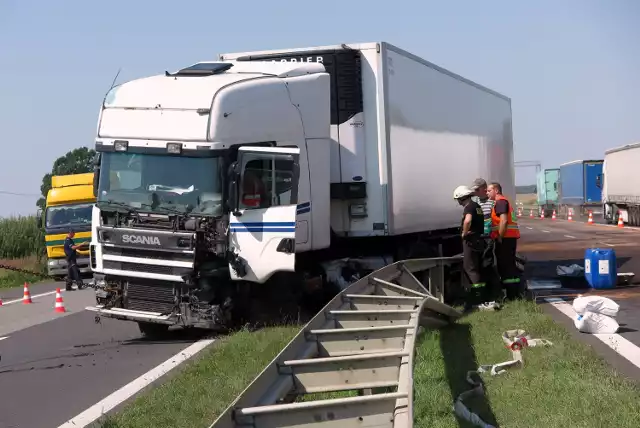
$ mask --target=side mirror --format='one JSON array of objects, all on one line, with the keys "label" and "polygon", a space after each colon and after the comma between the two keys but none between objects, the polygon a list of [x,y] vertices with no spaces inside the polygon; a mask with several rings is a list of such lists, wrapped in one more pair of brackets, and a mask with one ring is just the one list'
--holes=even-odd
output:
[{"label": "side mirror", "polygon": [[101,153],[96,153],[96,155],[93,160],[94,171],[93,182],[93,191],[94,197],[98,198],[98,191],[99,179],[100,171]]},{"label": "side mirror", "polygon": [[38,226],[42,226],[43,219],[42,214],[42,210],[38,209],[36,215],[36,219]]},{"label": "side mirror", "polygon": [[239,199],[238,195],[239,191],[239,183],[240,177],[239,166],[237,162],[233,162],[230,166],[227,174],[228,180],[228,200],[227,202],[229,210],[233,215],[238,216],[242,214],[239,211]]},{"label": "side mirror", "polygon": [[602,184],[601,179],[602,175],[597,175],[596,178],[596,187],[601,188],[602,186]]}]

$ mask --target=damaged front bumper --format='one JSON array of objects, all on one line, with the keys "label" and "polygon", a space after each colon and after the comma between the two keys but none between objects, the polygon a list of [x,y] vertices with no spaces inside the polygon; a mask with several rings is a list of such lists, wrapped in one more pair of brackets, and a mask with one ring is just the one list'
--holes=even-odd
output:
[{"label": "damaged front bumper", "polygon": [[105,309],[103,305],[98,305],[94,306],[89,306],[84,309],[97,313],[96,316],[139,322],[144,322],[169,325],[177,324],[178,320],[177,316],[173,314],[166,314],[164,315],[160,313],[118,308]]}]

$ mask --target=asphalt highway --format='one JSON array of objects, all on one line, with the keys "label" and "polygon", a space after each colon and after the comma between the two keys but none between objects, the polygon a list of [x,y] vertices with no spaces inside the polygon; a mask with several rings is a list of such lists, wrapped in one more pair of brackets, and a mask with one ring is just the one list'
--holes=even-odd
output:
[{"label": "asphalt highway", "polygon": [[[519,219],[523,234],[517,250],[527,257],[525,273],[530,283],[545,284],[560,284],[556,269],[558,265],[569,266],[573,264],[584,266],[584,251],[589,248],[614,249],[616,256],[618,273],[631,273],[635,275],[629,284],[606,290],[596,290],[582,287],[586,284],[576,287],[576,283],[565,282],[562,289],[535,292],[539,297],[538,301],[547,313],[566,328],[574,338],[584,341],[619,372],[640,384],[640,229],[626,226],[622,228],[612,225],[607,225],[598,218],[594,218],[596,224],[588,225],[586,219],[570,222],[565,220],[535,219],[526,218]],[[616,335],[596,335],[578,332],[573,323],[574,312],[570,304],[577,294],[595,294],[609,297],[621,306],[617,318],[620,328]]]},{"label": "asphalt highway", "polygon": [[[104,406],[108,409],[132,395],[119,392],[131,383],[136,383],[165,362],[180,360],[179,355],[189,353],[188,348],[202,342],[202,336],[177,333],[164,341],[151,341],[142,339],[136,324],[102,318],[100,323],[95,323],[95,314],[84,309],[94,303],[94,290],[62,291],[67,313],[54,313],[55,288],[64,284],[37,284],[30,288],[33,304],[22,305],[22,285],[10,290],[1,290],[0,323],[0,428],[20,428],[85,427]],[[556,265],[583,264],[584,250],[591,247],[612,248],[617,252],[619,272],[633,272],[638,274],[634,282],[640,282],[640,229],[624,228],[600,224],[588,225],[583,221],[553,220],[522,217],[520,221],[522,234],[518,250],[527,257],[526,274],[531,281],[557,281]],[[619,335],[640,346],[640,294],[634,286],[608,292],[622,307],[618,321],[624,326]],[[618,363],[627,368],[631,376],[640,370],[620,357]],[[554,309],[550,309],[560,322],[572,321]],[[614,351],[609,351],[608,359],[615,360]],[[573,328],[570,322],[566,328]]]},{"label": "asphalt highway", "polygon": [[[95,302],[93,289],[62,291],[66,314],[54,313],[56,287],[64,288],[63,284],[42,284],[30,288],[33,304],[22,305],[22,288],[1,291],[3,304],[0,308],[0,387],[2,398],[0,402],[0,428],[48,428],[60,426],[129,383],[182,351],[199,340],[201,336],[177,332],[165,341],[143,340],[136,324],[102,318],[100,323],[95,323],[95,314],[84,309]],[[74,423],[77,427],[86,425]]]}]

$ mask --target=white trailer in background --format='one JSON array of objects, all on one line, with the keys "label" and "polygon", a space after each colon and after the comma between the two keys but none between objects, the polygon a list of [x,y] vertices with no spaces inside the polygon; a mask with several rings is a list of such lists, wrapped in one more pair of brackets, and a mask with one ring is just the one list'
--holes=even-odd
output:
[{"label": "white trailer in background", "polygon": [[[331,295],[352,278],[354,270],[361,274],[400,259],[456,254],[460,249],[458,229],[462,210],[452,198],[452,189],[480,177],[501,183],[505,194],[515,201],[511,106],[510,99],[385,42],[223,54],[218,62],[202,62],[178,71],[132,81],[111,89],[100,111],[96,149],[102,156],[98,163],[91,268],[95,273],[99,305],[93,309],[106,316],[137,321],[145,331],[173,324],[211,327],[229,320],[233,301],[251,302],[254,290],[269,290],[274,275],[293,275],[293,283],[318,284]],[[253,173],[263,178],[267,190],[258,206],[244,205],[242,192]],[[128,188],[114,187],[115,178],[131,180]],[[239,299],[237,289],[251,290]],[[326,297],[316,299],[320,308]]]},{"label": "white trailer in background", "polygon": [[635,173],[635,169],[640,165],[640,142],[606,150],[603,165],[603,178],[602,191],[603,211],[605,219],[608,223],[617,223],[619,214],[625,223],[635,226],[640,226],[640,177]]}]

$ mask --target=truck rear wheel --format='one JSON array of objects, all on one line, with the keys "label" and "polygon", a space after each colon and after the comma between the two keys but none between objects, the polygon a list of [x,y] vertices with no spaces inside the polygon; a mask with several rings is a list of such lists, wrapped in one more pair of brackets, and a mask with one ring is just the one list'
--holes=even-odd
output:
[{"label": "truck rear wheel", "polygon": [[163,337],[167,334],[169,327],[168,325],[162,324],[143,322],[138,322],[138,326],[141,333],[146,337],[152,339],[158,339]]}]

